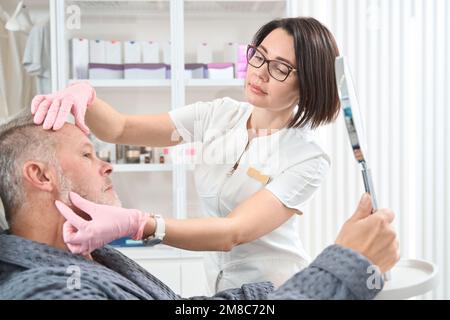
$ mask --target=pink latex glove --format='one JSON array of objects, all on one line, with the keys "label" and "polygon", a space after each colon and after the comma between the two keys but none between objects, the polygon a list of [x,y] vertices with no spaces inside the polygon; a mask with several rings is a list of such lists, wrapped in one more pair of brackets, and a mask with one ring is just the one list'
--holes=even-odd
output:
[{"label": "pink latex glove", "polygon": [[31,111],[34,116],[34,123],[39,125],[43,123],[43,128],[47,130],[51,129],[58,130],[62,128],[67,120],[69,113],[72,113],[75,118],[75,123],[84,133],[89,134],[89,129],[85,123],[85,115],[87,107],[92,104],[96,97],[96,93],[93,87],[86,81],[72,84],[64,89],[48,95],[38,95],[33,98],[31,106]]},{"label": "pink latex glove", "polygon": [[55,201],[55,205],[60,212],[67,220],[63,226],[63,238],[69,249],[73,253],[87,255],[96,249],[100,248],[114,240],[124,237],[130,236],[135,240],[140,240],[143,235],[144,228],[151,215],[137,210],[96,204],[81,197],[78,194],[71,192],[70,197],[72,204],[88,214],[93,219],[89,221],[79,216],[63,203],[59,201]]}]

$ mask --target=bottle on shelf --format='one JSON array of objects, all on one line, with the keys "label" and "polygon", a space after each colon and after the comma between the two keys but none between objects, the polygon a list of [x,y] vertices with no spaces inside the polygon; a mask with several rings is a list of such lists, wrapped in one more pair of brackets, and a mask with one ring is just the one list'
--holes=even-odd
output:
[{"label": "bottle on shelf", "polygon": [[72,48],[71,46],[72,52],[72,79],[88,79],[89,50],[89,40],[84,38],[73,38],[71,42]]},{"label": "bottle on shelf", "polygon": [[141,147],[140,152],[140,163],[143,164],[147,164],[151,163],[152,157],[152,148],[150,147]]},{"label": "bottle on shelf", "polygon": [[208,64],[213,62],[212,51],[212,50],[208,43],[204,42],[202,43],[200,43],[197,48],[197,63]]},{"label": "bottle on shelf", "polygon": [[171,163],[172,161],[171,157],[170,150],[169,148],[164,148],[162,153],[164,157],[164,163]]},{"label": "bottle on shelf", "polygon": [[125,147],[126,146],[117,144],[116,147],[116,159],[115,163],[117,164],[121,164],[125,163]]}]

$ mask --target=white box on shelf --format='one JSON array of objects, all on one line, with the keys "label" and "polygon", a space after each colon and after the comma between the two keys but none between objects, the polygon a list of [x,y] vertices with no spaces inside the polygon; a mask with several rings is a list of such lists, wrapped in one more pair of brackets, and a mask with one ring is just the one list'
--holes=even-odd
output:
[{"label": "white box on shelf", "polygon": [[160,63],[160,57],[159,55],[160,47],[158,42],[150,41],[141,41],[142,58],[142,62],[145,63]]},{"label": "white box on shelf", "polygon": [[101,40],[90,40],[89,47],[89,62],[92,63],[96,63],[101,64],[106,62],[106,56],[105,41]]},{"label": "white box on shelf", "polygon": [[229,42],[225,44],[223,53],[224,57],[223,61],[225,62],[232,63],[236,64],[238,61],[238,47],[239,47],[238,43],[234,42]]},{"label": "white box on shelf", "polygon": [[171,63],[171,42],[169,41],[165,41],[167,42],[163,42],[162,46],[163,56],[163,63],[170,65]]},{"label": "white box on shelf", "polygon": [[188,79],[201,79],[205,78],[206,65],[205,64],[195,63],[197,64],[190,63],[192,64],[185,64],[185,78]]},{"label": "white box on shelf", "polygon": [[231,63],[209,63],[211,64],[207,64],[207,70],[208,78],[211,79],[234,79],[234,65]]},{"label": "white box on shelf", "polygon": [[140,42],[136,41],[127,41],[125,42],[124,43],[124,63],[126,64],[130,64],[141,63],[142,61],[141,50],[141,46]]},{"label": "white box on shelf", "polygon": [[167,64],[159,63],[155,64],[124,64],[124,75],[125,79],[166,79]]},{"label": "white box on shelf", "polygon": [[200,44],[199,44],[197,48],[197,63],[201,63],[205,64],[212,63],[212,50],[208,43],[204,42]]},{"label": "white box on shelf", "polygon": [[164,158],[164,163],[168,164],[172,163],[172,150],[169,148],[163,148],[162,154]]},{"label": "white box on shelf", "polygon": [[111,41],[105,41],[106,61],[107,64],[121,64],[123,63],[122,54],[122,43],[119,41],[113,40]]},{"label": "white box on shelf", "polygon": [[167,66],[166,73],[166,79],[171,79],[171,65],[167,64],[165,65]]},{"label": "white box on shelf", "polygon": [[75,38],[71,40],[72,46],[72,79],[88,79],[89,50],[89,40],[82,38]]},{"label": "white box on shelf", "polygon": [[102,64],[90,63],[89,66],[89,79],[123,79],[124,75],[124,68],[123,64]]}]

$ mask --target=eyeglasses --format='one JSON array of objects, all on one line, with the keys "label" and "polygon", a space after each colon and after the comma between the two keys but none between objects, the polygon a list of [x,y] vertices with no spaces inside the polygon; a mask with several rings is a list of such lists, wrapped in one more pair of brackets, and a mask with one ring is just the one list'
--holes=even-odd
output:
[{"label": "eyeglasses", "polygon": [[298,70],[289,65],[283,62],[276,60],[268,60],[256,47],[252,45],[248,45],[247,52],[247,58],[248,64],[256,68],[261,68],[266,62],[268,70],[270,76],[276,80],[282,82],[286,80],[292,71],[296,71]]}]

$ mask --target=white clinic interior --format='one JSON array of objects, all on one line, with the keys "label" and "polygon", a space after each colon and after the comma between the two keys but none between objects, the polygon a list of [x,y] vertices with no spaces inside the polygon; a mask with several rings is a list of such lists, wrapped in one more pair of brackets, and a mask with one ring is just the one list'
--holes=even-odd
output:
[{"label": "white clinic interior", "polygon": [[[271,19],[292,16],[311,16],[325,24],[335,36],[341,55],[345,56],[351,71],[362,117],[373,179],[379,207],[389,207],[396,213],[395,224],[400,244],[401,258],[427,261],[437,268],[437,276],[432,289],[411,299],[450,299],[450,136],[450,0],[289,0],[239,1],[188,0],[144,1],[0,0],[0,123],[29,105],[34,94],[48,94],[84,77],[83,62],[95,55],[98,65],[135,55],[133,44],[151,41],[153,45],[146,53],[152,63],[171,65],[193,64],[203,62],[222,64],[230,62],[229,55],[241,45],[248,45],[258,27]],[[98,155],[113,163],[112,180],[124,206],[180,219],[202,216],[202,208],[195,187],[192,165],[180,165],[173,161],[176,148],[154,148],[144,157],[118,160],[117,147],[94,139]],[[162,76],[155,72],[147,78],[123,75],[118,77],[112,69],[88,76],[88,81],[95,87],[97,95],[125,114],[151,114],[162,113],[199,101],[207,101],[226,96],[243,101],[244,80],[232,66],[228,74],[223,70],[198,78],[193,70],[183,82],[169,77],[167,68]],[[298,231],[307,252],[313,258],[334,241],[340,228],[353,212],[364,190],[360,167],[353,157],[342,112],[334,123],[318,129],[314,134],[331,159],[331,168],[325,181],[307,204],[298,224]],[[134,245],[123,245],[116,248],[168,284],[176,293],[186,296],[207,294],[202,252],[192,252],[161,245],[151,248]],[[48,39],[39,39],[50,42],[48,53],[40,56],[49,63],[49,76],[43,86],[42,74],[25,67],[22,62],[28,39],[34,26],[49,24]],[[0,225],[6,230],[7,224],[0,209]],[[104,45],[102,54],[91,49]],[[121,46],[119,52],[111,48],[115,43]],[[89,40],[90,48],[84,46],[82,39]]]}]

